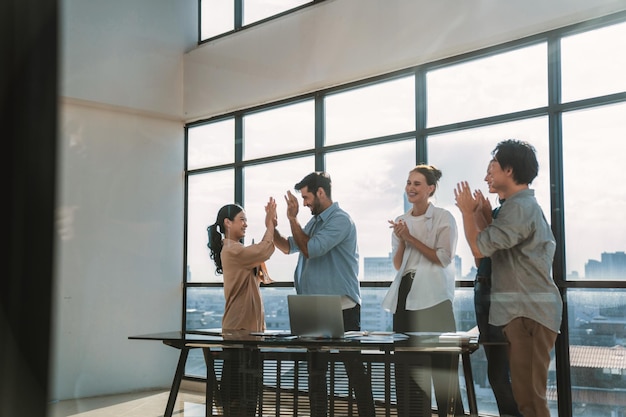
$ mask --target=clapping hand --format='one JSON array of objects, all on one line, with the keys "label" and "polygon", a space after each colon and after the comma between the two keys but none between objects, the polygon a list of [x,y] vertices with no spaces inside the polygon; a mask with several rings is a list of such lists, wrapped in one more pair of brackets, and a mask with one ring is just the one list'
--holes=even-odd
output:
[{"label": "clapping hand", "polygon": [[474,213],[479,207],[479,203],[472,194],[471,190],[467,181],[463,181],[458,183],[454,191],[455,198],[457,206],[463,214]]},{"label": "clapping hand", "polygon": [[392,220],[388,220],[389,224],[390,224],[390,228],[393,228],[394,234],[400,239],[404,241],[407,241],[410,237],[411,236],[407,225],[403,220],[398,220],[400,221],[396,222]]},{"label": "clapping hand", "polygon": [[479,189],[474,192],[474,197],[478,204],[477,213],[483,214],[482,215],[487,224],[490,224],[492,220],[492,208],[491,204],[489,200]]}]

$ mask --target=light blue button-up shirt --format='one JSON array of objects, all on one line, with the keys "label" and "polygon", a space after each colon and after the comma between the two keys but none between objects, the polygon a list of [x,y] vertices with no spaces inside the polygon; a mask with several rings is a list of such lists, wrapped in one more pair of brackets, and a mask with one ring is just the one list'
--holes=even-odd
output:
[{"label": "light blue button-up shirt", "polygon": [[[294,284],[297,294],[323,294],[347,296],[357,303],[361,304],[360,288],[358,280],[359,258],[356,227],[350,216],[335,202],[320,214],[310,219],[303,229],[310,239],[307,246],[309,257],[308,259],[300,253],[294,275]],[[290,253],[299,252],[299,248],[292,237],[289,237]]]}]

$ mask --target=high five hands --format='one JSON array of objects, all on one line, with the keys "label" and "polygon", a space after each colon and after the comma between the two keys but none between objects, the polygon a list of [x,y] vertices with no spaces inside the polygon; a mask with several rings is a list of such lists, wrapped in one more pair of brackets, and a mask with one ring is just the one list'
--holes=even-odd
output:
[{"label": "high five hands", "polygon": [[275,199],[273,197],[269,197],[268,203],[267,203],[265,207],[266,217],[265,222],[266,226],[269,226],[272,222],[274,227],[277,227],[278,222],[277,219],[277,207]]},{"label": "high five hands", "polygon": [[289,191],[288,190],[285,196],[285,200],[287,204],[287,215],[288,219],[294,219],[297,217],[299,210],[299,204],[297,198]]}]

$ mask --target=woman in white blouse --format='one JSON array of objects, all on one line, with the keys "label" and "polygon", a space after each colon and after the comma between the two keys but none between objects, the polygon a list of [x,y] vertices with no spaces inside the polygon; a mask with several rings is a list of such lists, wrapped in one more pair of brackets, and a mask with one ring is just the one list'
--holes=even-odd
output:
[{"label": "woman in white blouse", "polygon": [[[456,328],[452,304],[455,287],[455,269],[453,264],[458,234],[455,219],[449,211],[435,206],[429,201],[437,189],[438,180],[442,177],[441,171],[432,165],[417,165],[409,173],[405,188],[408,200],[412,205],[411,210],[389,221],[392,229],[392,249],[393,263],[397,273],[383,301],[383,308],[393,313],[393,330],[398,333],[415,332],[455,332]],[[427,387],[421,386],[415,379],[415,375],[398,354],[395,369],[396,393],[399,417],[414,415],[417,405],[425,401],[430,404],[430,382]],[[455,379],[458,385],[458,372],[451,370],[451,355],[432,354],[431,359],[432,378],[439,416],[447,416],[449,372],[456,372]],[[455,415],[464,415],[464,410],[457,385],[455,404]]]}]

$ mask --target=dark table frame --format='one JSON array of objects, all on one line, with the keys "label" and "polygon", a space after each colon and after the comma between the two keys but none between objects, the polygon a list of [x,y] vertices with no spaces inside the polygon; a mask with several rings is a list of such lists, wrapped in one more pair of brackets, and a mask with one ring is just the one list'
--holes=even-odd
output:
[{"label": "dark table frame", "polygon": [[[246,331],[222,333],[214,329],[200,329],[186,332],[176,331],[130,336],[130,340],[150,340],[157,341],[180,350],[179,358],[170,391],[164,417],[171,417],[177,396],[185,371],[185,366],[190,349],[202,348],[207,370],[206,397],[206,416],[212,415],[212,407],[216,381],[214,379],[214,360],[220,357],[220,349],[227,348],[261,349],[269,353],[268,358],[287,353],[303,355],[303,351],[308,354],[318,351],[334,352],[340,354],[344,351],[359,351],[376,352],[379,359],[367,359],[373,362],[382,362],[389,364],[394,362],[393,352],[412,352],[453,354],[457,360],[452,362],[454,367],[458,366],[458,359],[461,358],[466,385],[470,415],[474,417],[478,415],[470,358],[470,354],[479,347],[476,338],[461,334],[457,337],[450,335],[441,338],[434,334],[411,333],[407,340],[396,340],[392,337],[374,337],[364,336],[359,338],[339,339],[297,339],[281,337],[252,336]],[[448,415],[454,416],[454,401],[450,401]],[[387,405],[387,415],[389,415],[389,405]],[[369,355],[364,353],[364,359]]]}]

